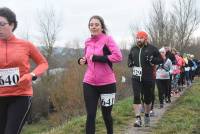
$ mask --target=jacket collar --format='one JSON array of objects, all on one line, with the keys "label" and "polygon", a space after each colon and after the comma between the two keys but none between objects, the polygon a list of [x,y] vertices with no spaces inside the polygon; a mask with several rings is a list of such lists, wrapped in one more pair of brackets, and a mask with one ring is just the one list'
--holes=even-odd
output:
[{"label": "jacket collar", "polygon": [[95,35],[91,35],[91,39],[98,40],[106,34],[102,33],[101,34]]},{"label": "jacket collar", "polygon": [[12,34],[9,38],[5,39],[0,39],[0,41],[4,41],[2,42],[9,41],[17,39],[16,38],[14,34]]}]

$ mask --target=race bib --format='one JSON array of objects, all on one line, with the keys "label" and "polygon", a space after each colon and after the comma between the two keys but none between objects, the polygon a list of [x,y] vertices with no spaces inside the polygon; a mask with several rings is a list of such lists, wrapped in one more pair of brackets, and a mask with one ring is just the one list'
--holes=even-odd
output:
[{"label": "race bib", "polygon": [[17,83],[19,79],[19,68],[9,68],[5,69],[0,69],[0,87],[11,86],[15,86]]},{"label": "race bib", "polygon": [[190,69],[190,67],[185,67],[185,69],[184,67],[185,71],[189,71]]},{"label": "race bib", "polygon": [[172,65],[172,70],[177,70],[178,68],[178,66],[176,65]]},{"label": "race bib", "polygon": [[110,93],[112,94],[101,94],[100,98],[101,100],[101,105],[105,107],[112,106],[114,104],[115,100],[115,93]]},{"label": "race bib", "polygon": [[133,75],[136,76],[142,76],[142,68],[140,67],[133,67]]}]

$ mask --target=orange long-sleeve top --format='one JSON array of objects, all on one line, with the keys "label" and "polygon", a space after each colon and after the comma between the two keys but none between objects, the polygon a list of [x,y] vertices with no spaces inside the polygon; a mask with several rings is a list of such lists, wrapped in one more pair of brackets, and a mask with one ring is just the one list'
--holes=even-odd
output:
[{"label": "orange long-sleeve top", "polygon": [[[8,86],[2,86],[2,84],[6,82],[11,83],[11,81],[16,81],[15,76],[11,77],[7,74],[5,79],[3,76],[1,76],[1,74],[5,73],[4,70],[12,68],[17,68],[19,73],[19,76],[18,81],[23,75],[31,73],[32,72],[37,76],[39,76],[43,74],[48,68],[48,64],[46,59],[45,58],[35,46],[31,43],[27,41],[20,39],[16,38],[13,34],[12,37],[6,40],[4,40],[0,39],[0,71],[1,69],[0,75],[0,97],[3,96],[31,96],[33,95],[32,84],[32,80],[28,83],[21,86],[16,85]],[[31,59],[36,63],[36,67],[31,71],[30,59]]]}]

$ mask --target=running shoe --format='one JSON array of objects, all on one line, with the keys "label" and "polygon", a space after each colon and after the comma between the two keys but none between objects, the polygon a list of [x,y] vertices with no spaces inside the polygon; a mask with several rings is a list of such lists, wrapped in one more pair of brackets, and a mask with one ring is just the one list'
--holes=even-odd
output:
[{"label": "running shoe", "polygon": [[150,117],[148,117],[144,116],[144,126],[146,127],[150,127]]},{"label": "running shoe", "polygon": [[142,126],[142,122],[141,117],[137,117],[134,124],[134,127],[141,127]]},{"label": "running shoe", "polygon": [[155,113],[152,109],[149,114],[151,116],[149,117],[154,117],[155,115]]}]

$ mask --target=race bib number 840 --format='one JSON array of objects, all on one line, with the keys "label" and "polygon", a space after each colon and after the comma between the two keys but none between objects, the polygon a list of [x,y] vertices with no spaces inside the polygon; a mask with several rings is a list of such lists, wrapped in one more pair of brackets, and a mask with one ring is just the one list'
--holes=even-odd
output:
[{"label": "race bib number 840", "polygon": [[101,94],[100,98],[101,100],[101,105],[106,107],[111,106],[114,104],[115,100],[115,93],[110,93],[112,94]]},{"label": "race bib number 840", "polygon": [[5,69],[0,69],[0,87],[11,86],[15,86],[17,83],[19,79],[19,68],[9,68]]}]

